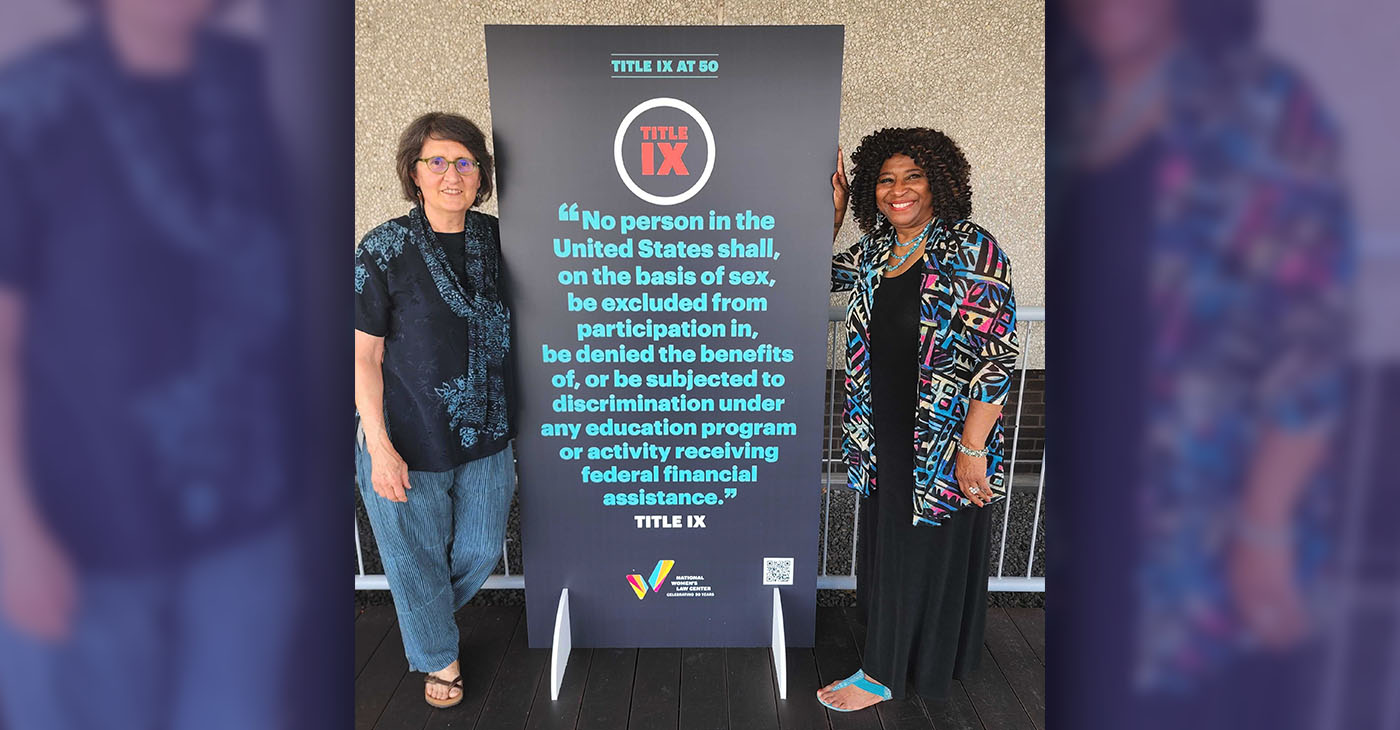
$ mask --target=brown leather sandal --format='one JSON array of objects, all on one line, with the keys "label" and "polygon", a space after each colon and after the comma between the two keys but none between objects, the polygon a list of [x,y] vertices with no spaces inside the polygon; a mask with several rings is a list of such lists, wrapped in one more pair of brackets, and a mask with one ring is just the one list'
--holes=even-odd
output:
[{"label": "brown leather sandal", "polygon": [[[461,675],[451,680],[447,680],[428,674],[425,678],[425,702],[437,708],[450,708],[460,703],[464,697],[463,682]],[[449,695],[452,688],[458,689],[458,694],[454,697],[450,696],[445,699],[437,699],[427,694],[427,687],[430,683],[449,687]]]}]

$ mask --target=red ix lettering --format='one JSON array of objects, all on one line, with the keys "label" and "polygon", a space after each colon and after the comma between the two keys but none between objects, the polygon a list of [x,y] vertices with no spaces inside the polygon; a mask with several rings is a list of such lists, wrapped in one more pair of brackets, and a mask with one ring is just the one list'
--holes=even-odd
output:
[{"label": "red ix lettering", "polygon": [[[682,157],[688,143],[684,141],[675,141],[688,139],[688,128],[684,126],[678,127],[644,126],[640,128],[644,142],[641,148],[643,175],[664,175],[673,174],[688,177],[689,173],[684,163]],[[659,170],[656,165],[655,156],[656,152],[660,152],[661,158]],[[673,140],[671,142],[649,140]]]}]

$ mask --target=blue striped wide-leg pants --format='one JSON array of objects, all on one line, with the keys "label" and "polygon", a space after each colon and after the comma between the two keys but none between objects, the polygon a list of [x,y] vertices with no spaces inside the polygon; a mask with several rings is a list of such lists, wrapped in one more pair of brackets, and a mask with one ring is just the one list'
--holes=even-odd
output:
[{"label": "blue striped wide-leg pants", "polygon": [[453,613],[473,597],[500,560],[509,508],[515,488],[513,446],[445,472],[410,471],[407,502],[392,502],[373,492],[370,457],[365,449],[357,444],[357,477],[394,601],[410,669],[424,672],[439,671],[458,658],[459,636]]}]

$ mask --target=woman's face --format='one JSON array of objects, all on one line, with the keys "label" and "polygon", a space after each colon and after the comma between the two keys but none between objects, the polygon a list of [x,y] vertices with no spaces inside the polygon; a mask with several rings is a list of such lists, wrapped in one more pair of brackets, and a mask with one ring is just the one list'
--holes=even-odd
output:
[{"label": "woman's face", "polygon": [[1072,0],[1069,5],[1071,22],[1101,64],[1112,65],[1131,62],[1135,58],[1154,51],[1174,38],[1177,24],[1175,0]]},{"label": "woman's face", "polygon": [[170,33],[189,34],[213,14],[215,4],[213,0],[100,0],[98,6],[108,17],[136,23]]},{"label": "woman's face", "polygon": [[907,155],[897,154],[887,159],[883,164],[876,180],[875,193],[877,208],[899,231],[924,227],[933,216],[932,193],[925,172]]},{"label": "woman's face", "polygon": [[[457,171],[455,164],[450,164],[443,174],[434,174],[422,160],[415,163],[413,178],[422,193],[425,208],[440,215],[455,216],[463,215],[474,203],[480,184],[480,170],[476,166],[465,176]],[[429,138],[420,149],[419,158],[445,157],[449,162],[464,157],[476,162],[475,158],[465,146],[455,141]]]}]

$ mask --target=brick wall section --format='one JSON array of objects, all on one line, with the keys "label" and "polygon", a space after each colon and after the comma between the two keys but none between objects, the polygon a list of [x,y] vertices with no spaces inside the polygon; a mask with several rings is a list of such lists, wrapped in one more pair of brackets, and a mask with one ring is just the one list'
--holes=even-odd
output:
[{"label": "brick wall section", "polygon": [[[1046,407],[1045,398],[1045,371],[1041,369],[1029,369],[1017,372],[1012,387],[1011,395],[1004,409],[1004,420],[1007,430],[1008,445],[1015,432],[1013,426],[1016,422],[1017,414],[1016,399],[1022,392],[1019,422],[1020,435],[1017,444],[1017,470],[1027,469],[1031,473],[1039,473],[1045,446]],[[1023,372],[1025,377],[1024,392],[1020,381]]]}]

